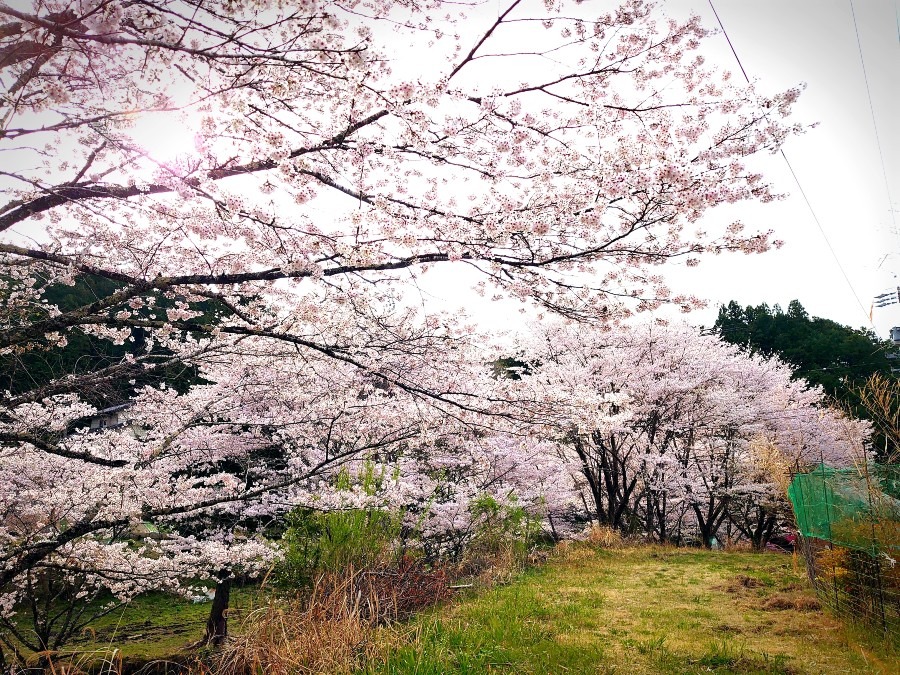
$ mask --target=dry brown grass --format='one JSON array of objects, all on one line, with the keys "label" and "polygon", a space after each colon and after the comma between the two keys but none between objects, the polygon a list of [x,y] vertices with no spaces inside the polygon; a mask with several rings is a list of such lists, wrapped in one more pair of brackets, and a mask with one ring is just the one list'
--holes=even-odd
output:
[{"label": "dry brown grass", "polygon": [[805,594],[799,595],[777,594],[767,598],[762,604],[762,608],[767,611],[780,611],[784,610],[807,611],[818,611],[822,609],[821,603],[815,598]]},{"label": "dry brown grass", "polygon": [[333,580],[319,582],[311,597],[278,602],[274,600],[247,615],[235,636],[230,638],[213,658],[213,671],[225,675],[244,675],[250,673],[269,673],[273,675],[287,675],[291,673],[348,673],[365,661],[373,658],[388,644],[380,639],[377,644],[372,638],[376,630],[376,622],[372,619],[379,614],[378,607],[366,607],[361,594],[353,594],[356,573],[349,573],[340,584]]},{"label": "dry brown grass", "polygon": [[876,429],[882,433],[885,438],[887,454],[886,463],[897,463],[900,459],[900,398],[900,380],[876,373],[861,387],[856,390]]},{"label": "dry brown grass", "polygon": [[738,594],[750,589],[756,589],[764,586],[763,582],[753,577],[742,574],[738,574],[733,578],[723,584],[715,586],[715,590],[721,590],[730,594]]},{"label": "dry brown grass", "polygon": [[455,574],[464,579],[471,578],[473,587],[488,588],[509,583],[527,565],[527,561],[519,551],[518,552],[512,543],[494,548],[489,555],[480,556],[477,560],[466,557]]},{"label": "dry brown grass", "polygon": [[752,543],[744,539],[737,540],[731,539],[723,542],[722,547],[724,551],[731,553],[749,553],[754,551]]},{"label": "dry brown grass", "polygon": [[591,546],[611,549],[626,547],[627,542],[617,530],[605,525],[595,525],[590,528],[584,541]]},{"label": "dry brown grass", "polygon": [[180,663],[151,662],[140,664],[126,662],[115,654],[80,654],[73,658],[50,662],[45,672],[55,675],[83,675],[88,672],[104,675],[121,675],[125,673],[181,673],[185,675],[239,675],[348,674],[369,663],[407,638],[396,621],[449,595],[445,575],[440,571],[427,570],[415,562],[402,561],[400,565],[358,571],[351,569],[341,574],[325,574],[320,577],[311,592],[288,599],[272,597],[263,605],[243,614],[236,628],[219,649],[204,656],[204,651],[188,653]]},{"label": "dry brown grass", "polygon": [[325,618],[306,608],[290,605],[285,606],[273,603],[251,614],[245,622],[240,634],[226,643],[214,659],[214,671],[224,674],[269,673],[275,674],[302,673],[350,673],[356,664],[370,656],[371,638],[374,626],[360,617],[354,606],[346,606],[339,615]]},{"label": "dry brown grass", "polygon": [[741,586],[745,588],[759,588],[764,586],[764,583],[758,579],[744,574],[740,574],[735,577],[735,581]]},{"label": "dry brown grass", "polygon": [[782,494],[786,494],[792,479],[792,464],[791,457],[775,444],[762,437],[751,440],[750,449],[759,478],[765,481],[769,480],[776,483],[779,487]]},{"label": "dry brown grass", "polygon": [[336,674],[350,673],[367,663],[371,663],[401,640],[403,631],[396,625],[396,621],[449,596],[446,574],[441,570],[429,570],[413,560],[403,559],[398,565],[357,571],[350,569],[340,574],[325,574],[319,578],[310,595],[286,601],[271,600],[267,605],[249,613],[238,630],[213,657],[212,671],[218,675],[321,673]]},{"label": "dry brown grass", "polygon": [[208,666],[200,661],[196,653],[183,653],[166,660],[153,660],[145,661],[124,657],[117,648],[111,648],[82,652],[72,655],[44,654],[47,660],[39,661],[41,654],[35,654],[35,660],[24,672],[31,673],[42,672],[47,675],[212,675]]}]

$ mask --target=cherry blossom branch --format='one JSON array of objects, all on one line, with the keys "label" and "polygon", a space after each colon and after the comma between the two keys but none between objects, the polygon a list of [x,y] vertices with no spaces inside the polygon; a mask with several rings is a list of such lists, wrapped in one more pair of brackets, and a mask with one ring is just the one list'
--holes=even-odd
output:
[{"label": "cherry blossom branch", "polygon": [[514,10],[521,0],[514,0],[506,10],[497,19],[483,35],[480,39],[470,51],[454,68],[447,77],[448,82],[468,63],[472,60],[475,54],[478,50],[491,36],[496,29],[503,23],[505,18]]},{"label": "cherry blossom branch", "polygon": [[[107,45],[130,45],[183,53],[192,56],[224,61],[239,61],[264,58],[265,60],[288,65],[311,65],[314,61],[306,59],[286,58],[280,50],[259,48],[247,42],[230,39],[230,43],[244,49],[246,53],[236,53],[213,50],[207,47],[193,48],[182,44],[144,38],[130,38],[109,34],[94,34],[86,32],[82,24],[74,17],[67,24],[44,18],[14,9],[4,3],[0,3],[0,13],[49,30],[60,38],[64,37]],[[327,50],[337,54],[344,53],[344,50]],[[296,51],[313,53],[313,50],[301,50]]]},{"label": "cherry blossom branch", "polygon": [[119,459],[110,459],[96,456],[86,452],[73,451],[28,433],[13,433],[0,431],[0,443],[26,443],[45,452],[56,456],[106,467],[122,467],[129,464],[129,460]]},{"label": "cherry blossom branch", "polygon": [[[34,215],[45,212],[62,205],[93,199],[126,199],[142,195],[154,195],[171,193],[175,191],[171,186],[157,184],[124,186],[88,183],[78,183],[45,188],[47,194],[5,209],[0,218],[0,232]],[[383,109],[349,125],[345,130],[320,144],[310,147],[293,150],[287,156],[292,159],[327,149],[339,147],[350,136],[357,131],[381,119],[390,113]],[[207,173],[206,178],[215,181],[234,176],[251,174],[276,168],[279,164],[274,160],[269,159],[236,166],[213,169]],[[194,179],[187,179],[188,183],[199,183]]]},{"label": "cherry blossom branch", "polygon": [[[133,516],[95,520],[91,518],[72,524],[57,534],[54,539],[25,543],[6,551],[0,558],[0,588],[9,583],[25,571],[31,569],[58,549],[78,539],[94,533],[129,526],[133,521]],[[370,447],[354,448],[346,452],[326,458],[301,474],[235,495],[227,495],[171,507],[146,507],[140,515],[143,521],[152,522],[157,519],[190,513],[199,513],[214,507],[237,502],[247,502],[275,491],[281,490],[310,480],[332,467],[337,466],[351,458],[382,445],[378,443]],[[412,437],[415,432],[409,432],[406,438]]]}]

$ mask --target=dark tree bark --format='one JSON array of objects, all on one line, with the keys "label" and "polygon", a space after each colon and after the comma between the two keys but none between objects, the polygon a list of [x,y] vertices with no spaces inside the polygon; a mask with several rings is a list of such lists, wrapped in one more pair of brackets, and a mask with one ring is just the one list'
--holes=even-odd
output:
[{"label": "dark tree bark", "polygon": [[775,533],[780,520],[778,512],[772,509],[756,504],[747,504],[739,511],[733,512],[729,510],[728,518],[741,534],[749,540],[754,550],[763,551]]},{"label": "dark tree bark", "polygon": [[700,505],[696,503],[691,504],[697,518],[697,525],[702,537],[704,548],[711,548],[712,544],[712,538],[716,536],[721,525],[726,517],[727,513],[726,509],[728,501],[727,497],[723,497],[718,499],[711,497],[707,500],[706,507],[706,512],[701,511]]},{"label": "dark tree bark", "polygon": [[598,432],[592,432],[589,439],[576,436],[570,440],[582,466],[582,472],[588,483],[594,505],[593,510],[599,523],[628,534],[633,528],[632,516],[636,511],[636,504],[640,497],[634,498],[634,492],[638,484],[638,478],[629,471],[628,456],[631,451],[626,442],[613,435],[605,436]]},{"label": "dark tree bark", "polygon": [[223,576],[222,580],[216,584],[215,592],[206,630],[205,643],[214,646],[220,646],[227,635],[227,616],[232,578]]}]

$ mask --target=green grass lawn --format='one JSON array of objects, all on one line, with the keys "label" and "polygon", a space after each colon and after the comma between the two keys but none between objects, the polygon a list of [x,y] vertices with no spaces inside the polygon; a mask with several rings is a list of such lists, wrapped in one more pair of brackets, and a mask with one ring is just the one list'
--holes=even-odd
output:
[{"label": "green grass lawn", "polygon": [[[820,609],[804,577],[802,563],[787,555],[722,552],[658,547],[599,549],[575,544],[552,556],[547,564],[518,575],[512,583],[466,594],[419,615],[407,625],[384,627],[382,658],[359,675],[444,675],[454,673],[562,674],[566,673],[675,674],[700,673],[900,673],[900,654],[860,628],[849,627]],[[210,603],[195,604],[162,594],[148,594],[97,622],[74,647],[85,664],[88,651],[104,657],[112,650],[133,664],[175,656],[202,636]],[[232,628],[238,628],[243,612],[266,603],[265,591],[251,587],[232,590]]]},{"label": "green grass lawn", "polygon": [[447,604],[417,617],[409,643],[390,652],[386,663],[368,668],[367,673],[433,675],[453,673],[734,673],[900,673],[898,654],[858,629],[848,628],[821,610],[790,555],[735,553],[652,547],[601,550],[573,547],[542,568],[531,570],[512,583]]},{"label": "green grass lawn", "polygon": [[[140,596],[94,622],[77,637],[60,650],[58,657],[74,654],[76,663],[85,664],[109,660],[113,657],[134,663],[157,660],[166,660],[178,655],[187,645],[195,644],[204,636],[206,623],[210,610],[211,602],[195,603],[180,597],[164,593],[149,593]],[[233,588],[231,594],[231,614],[234,626],[238,624],[242,614],[250,608],[266,602],[267,595],[255,587]],[[27,631],[27,624],[22,623],[21,628]]]}]

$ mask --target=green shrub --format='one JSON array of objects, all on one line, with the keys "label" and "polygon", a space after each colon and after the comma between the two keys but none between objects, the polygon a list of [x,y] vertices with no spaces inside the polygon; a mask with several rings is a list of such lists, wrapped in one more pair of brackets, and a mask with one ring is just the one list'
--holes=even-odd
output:
[{"label": "green shrub", "polygon": [[353,509],[342,511],[323,512],[310,509],[297,509],[289,515],[287,529],[282,539],[283,557],[277,570],[279,580],[290,585],[306,585],[322,572],[338,572],[351,568],[361,569],[369,567],[391,555],[392,546],[400,532],[401,517],[379,509]]},{"label": "green shrub", "polygon": [[464,573],[473,573],[495,566],[517,568],[526,560],[530,551],[542,533],[539,520],[532,516],[512,499],[510,503],[504,504],[489,495],[482,495],[471,502],[470,509],[473,524],[472,533],[462,552]]},{"label": "green shrub", "polygon": [[[276,570],[277,579],[286,586],[309,585],[319,574],[342,572],[351,568],[359,570],[370,567],[393,556],[394,544],[401,532],[402,514],[375,508],[324,511],[308,508],[297,508],[287,516],[287,528],[281,539],[283,557]],[[371,463],[366,463],[359,475],[353,476],[345,469],[334,479],[337,489],[349,491],[357,483],[368,496],[377,494],[382,478]]]}]

